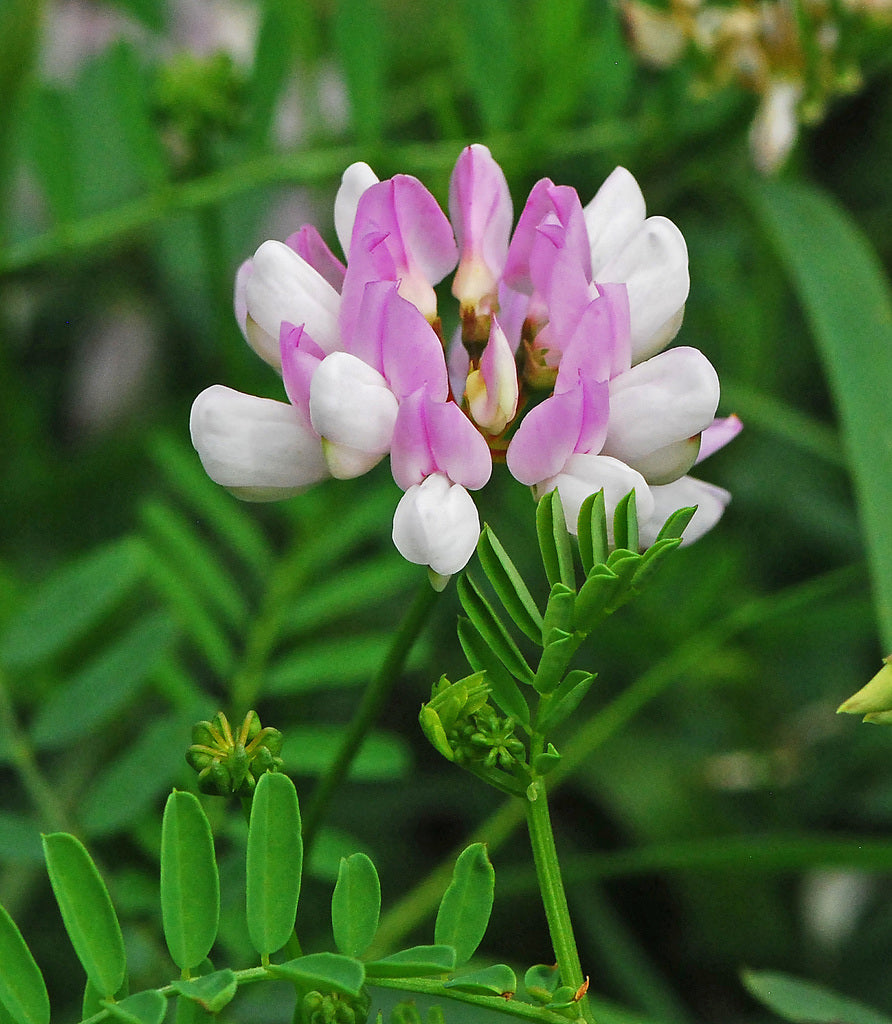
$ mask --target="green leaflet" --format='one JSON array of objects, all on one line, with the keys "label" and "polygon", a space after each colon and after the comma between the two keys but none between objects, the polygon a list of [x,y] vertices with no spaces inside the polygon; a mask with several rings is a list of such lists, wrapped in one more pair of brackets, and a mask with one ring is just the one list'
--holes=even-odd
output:
[{"label": "green leaflet", "polygon": [[265,958],[285,945],[293,931],[301,883],[302,857],[301,823],[297,796],[293,783],[283,774],[266,772],[260,777],[253,795],[247,844],[246,898],[248,930],[253,947]]},{"label": "green leaflet", "polygon": [[352,957],[360,957],[371,944],[377,930],[381,904],[381,891],[377,872],[370,858],[362,853],[355,853],[349,857],[341,859],[331,907],[333,933],[336,946],[342,954]]},{"label": "green leaflet", "polygon": [[114,1019],[121,1021],[125,1024],[161,1024],[166,1014],[168,1004],[166,998],[160,991],[154,989],[140,992],[117,1002],[105,1001],[103,1005]]},{"label": "green leaflet", "polygon": [[50,1024],[50,1003],[42,975],[17,927],[4,908],[0,905],[0,1006],[18,1024]]},{"label": "green leaflet", "polygon": [[366,974],[368,978],[396,978],[419,977],[448,973],[455,968],[456,952],[453,947],[445,945],[422,945],[403,950],[382,959],[365,963]]},{"label": "green leaflet", "polygon": [[458,579],[457,592],[463,608],[471,621],[508,671],[521,682],[532,683],[533,673],[517,646],[498,617],[473,580],[466,574],[462,574]]},{"label": "green leaflet", "polygon": [[457,859],[450,884],[445,892],[438,909],[435,925],[435,943],[454,947],[456,952],[456,963],[461,964],[470,959],[482,939],[489,921],[494,898],[494,871],[487,854],[485,844],[477,843],[466,848]]},{"label": "green leaflet", "polygon": [[182,998],[199,1005],[209,1013],[216,1014],[233,999],[237,990],[237,978],[232,970],[224,969],[198,978],[173,982],[172,986]]},{"label": "green leaflet", "polygon": [[805,1024],[836,1024],[843,1021],[847,1024],[892,1024],[892,1018],[857,1001],[837,994],[821,986],[795,978],[779,972],[763,971],[744,971],[742,975],[743,984],[752,995],[784,1019]]},{"label": "green leaflet", "polygon": [[352,958],[328,952],[322,952],[297,958],[282,964],[269,964],[267,968],[270,973],[311,989],[334,990],[354,997],[359,995],[365,979],[365,971],[362,963]]},{"label": "green leaflet", "polygon": [[164,810],[161,841],[160,894],[164,935],[173,961],[182,970],[190,970],[198,966],[208,955],[216,937],[219,919],[219,880],[210,825],[197,798],[192,793],[175,791],[169,796]]},{"label": "green leaflet", "polygon": [[523,579],[499,540],[488,526],[484,526],[477,549],[478,559],[489,581],[503,606],[518,628],[536,643],[541,643],[542,627],[542,616]]},{"label": "green leaflet", "polygon": [[635,493],[633,489],[621,499],[617,504],[614,515],[614,541],[617,549],[626,549],[637,552],[639,544],[639,534]]},{"label": "green leaflet", "polygon": [[502,996],[513,995],[517,987],[516,976],[511,968],[503,964],[495,964],[481,970],[446,981],[444,987],[473,994]]},{"label": "green leaflet", "polygon": [[892,295],[877,257],[857,227],[829,196],[810,186],[779,181],[763,183],[753,204],[794,284],[815,337],[835,400],[870,562],[877,612],[884,648],[892,649],[892,529],[888,512],[892,505],[892,419],[889,415],[889,397],[892,392]]},{"label": "green leaflet", "polygon": [[528,728],[530,721],[529,707],[514,679],[471,621],[459,616],[457,630],[460,643],[470,666],[477,672],[486,672],[485,683],[490,690],[494,701],[504,713],[513,717],[524,726]]},{"label": "green leaflet", "polygon": [[44,853],[51,883],[65,927],[79,960],[93,985],[108,998],[113,998],[123,983],[126,971],[125,951],[120,927],[106,887],[87,851],[77,838],[67,833],[53,833],[43,837]]},{"label": "green leaflet", "polygon": [[583,570],[587,576],[595,566],[606,562],[609,551],[604,491],[602,490],[588,496],[581,505],[577,523],[577,538]]},{"label": "green leaflet", "polygon": [[553,586],[557,583],[562,583],[570,589],[575,589],[575,571],[573,561],[572,547],[559,494],[556,489],[542,497],[537,505],[536,518],[537,533],[541,554],[549,585]]}]

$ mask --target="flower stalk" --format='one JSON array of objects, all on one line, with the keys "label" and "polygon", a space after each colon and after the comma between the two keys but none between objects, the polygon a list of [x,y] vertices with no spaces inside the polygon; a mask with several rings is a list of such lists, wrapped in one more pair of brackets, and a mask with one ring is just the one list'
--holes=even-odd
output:
[{"label": "flower stalk", "polygon": [[594,1019],[585,994],[589,979],[583,975],[559,863],[548,804],[545,779],[539,776],[529,786],[526,797],[526,818],[536,872],[552,944],[563,985],[573,988],[578,993],[578,1004],[583,1017],[590,1024],[594,1024]]}]

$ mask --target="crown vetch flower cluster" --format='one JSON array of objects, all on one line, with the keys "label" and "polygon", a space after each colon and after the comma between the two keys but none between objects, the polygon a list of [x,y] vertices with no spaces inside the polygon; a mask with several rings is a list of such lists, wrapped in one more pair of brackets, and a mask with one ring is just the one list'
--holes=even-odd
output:
[{"label": "crown vetch flower cluster", "polygon": [[[505,176],[484,145],[472,145],[460,154],[450,182],[449,219],[418,179],[402,174],[381,182],[365,163],[348,167],[334,204],[335,230],[347,260],[342,264],[313,227],[307,225],[284,241],[266,241],[237,272],[235,312],[248,344],[282,375],[288,403],[250,396],[216,384],[195,399],[191,420],[192,440],[210,477],[248,501],[287,497],[330,476],[347,479],[365,473],[389,454],[394,481],[403,491],[393,521],[393,542],[408,560],[429,566],[437,583],[465,566],[479,540],[479,519],[470,493],[488,483],[495,459],[538,496],[557,487],[572,531],[584,497],[603,488],[608,508],[634,488],[643,544],[649,544],[668,515],[680,506],[699,505],[686,539],[695,539],[717,522],[729,498],[728,492],[686,475],[694,464],[733,437],[741,427],[735,417],[714,421],[720,393],[717,375],[705,356],[691,347],[666,348],[680,326],[689,286],[686,243],[676,226],[664,217],[646,217],[643,195],[630,172],[617,167],[585,208],[572,188],[543,179],[534,186],[512,233],[513,207]],[[460,320],[447,355],[434,287],[453,270],[452,292],[459,302]]]}]

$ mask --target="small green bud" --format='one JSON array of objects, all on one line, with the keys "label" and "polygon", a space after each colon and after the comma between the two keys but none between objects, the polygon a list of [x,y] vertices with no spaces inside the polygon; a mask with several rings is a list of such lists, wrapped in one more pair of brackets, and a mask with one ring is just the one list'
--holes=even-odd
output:
[{"label": "small green bud", "polygon": [[221,795],[237,794],[245,797],[253,792],[258,777],[266,771],[277,771],[282,765],[280,754],[283,738],[279,731],[269,727],[263,728],[255,711],[249,711],[237,734],[234,734],[224,713],[219,711],[210,722],[204,721],[197,723],[192,730],[193,743],[186,752],[186,760],[198,774],[199,787],[202,792]]},{"label": "small green bud", "polygon": [[839,706],[837,713],[869,715],[872,722],[880,724],[886,724],[880,715],[892,711],[892,654],[884,658],[884,667],[863,687]]}]

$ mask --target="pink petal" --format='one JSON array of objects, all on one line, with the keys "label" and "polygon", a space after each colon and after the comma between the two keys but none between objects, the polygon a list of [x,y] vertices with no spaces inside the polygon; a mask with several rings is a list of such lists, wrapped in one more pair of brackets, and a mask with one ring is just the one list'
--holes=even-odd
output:
[{"label": "pink petal", "polygon": [[441,342],[428,322],[415,306],[399,296],[396,284],[388,281],[373,281],[365,286],[355,328],[349,346],[351,352],[382,373],[396,396],[400,399],[424,386],[428,386],[432,397],[442,402],[448,396],[449,388],[445,358]]},{"label": "pink petal", "polygon": [[286,244],[291,248],[322,276],[336,291],[341,292],[346,267],[337,259],[314,226],[305,225],[286,239]]},{"label": "pink petal", "polygon": [[450,180],[449,209],[460,254],[459,266],[453,281],[452,293],[463,303],[475,306],[486,296],[494,297],[507,253],[513,215],[513,206],[504,174],[485,146],[477,144],[466,148],[459,157]]},{"label": "pink petal", "polygon": [[452,481],[470,489],[477,489],[485,485],[490,476],[492,464],[488,445],[455,403],[434,400],[425,389],[419,389],[400,403],[391,446],[391,464],[394,480],[404,491],[434,472],[443,473]]},{"label": "pink petal", "polygon": [[546,228],[551,240],[555,241],[554,223],[559,224],[563,234],[563,247],[569,249],[582,268],[587,280],[591,281],[591,253],[582,208],[576,191],[568,186],[556,186],[548,179],[542,179],[533,187],[520,217],[510,244],[503,275],[504,280],[511,288],[530,294],[534,288],[530,273],[530,260],[541,226],[551,217]]},{"label": "pink petal", "polygon": [[716,419],[702,432],[700,448],[697,462],[699,463],[727,444],[737,436],[743,428],[742,421],[734,414],[724,418]]},{"label": "pink petal", "polygon": [[283,381],[288,398],[309,428],[311,425],[309,407],[310,386],[313,374],[325,355],[321,348],[311,339],[302,326],[296,327],[286,322],[282,323],[280,330],[280,350]]},{"label": "pink petal", "polygon": [[553,394],[527,413],[510,443],[506,457],[508,467],[513,476],[522,483],[533,486],[561,472],[570,457],[577,451],[599,451],[607,428],[607,383],[578,380],[573,387],[563,392]]}]

